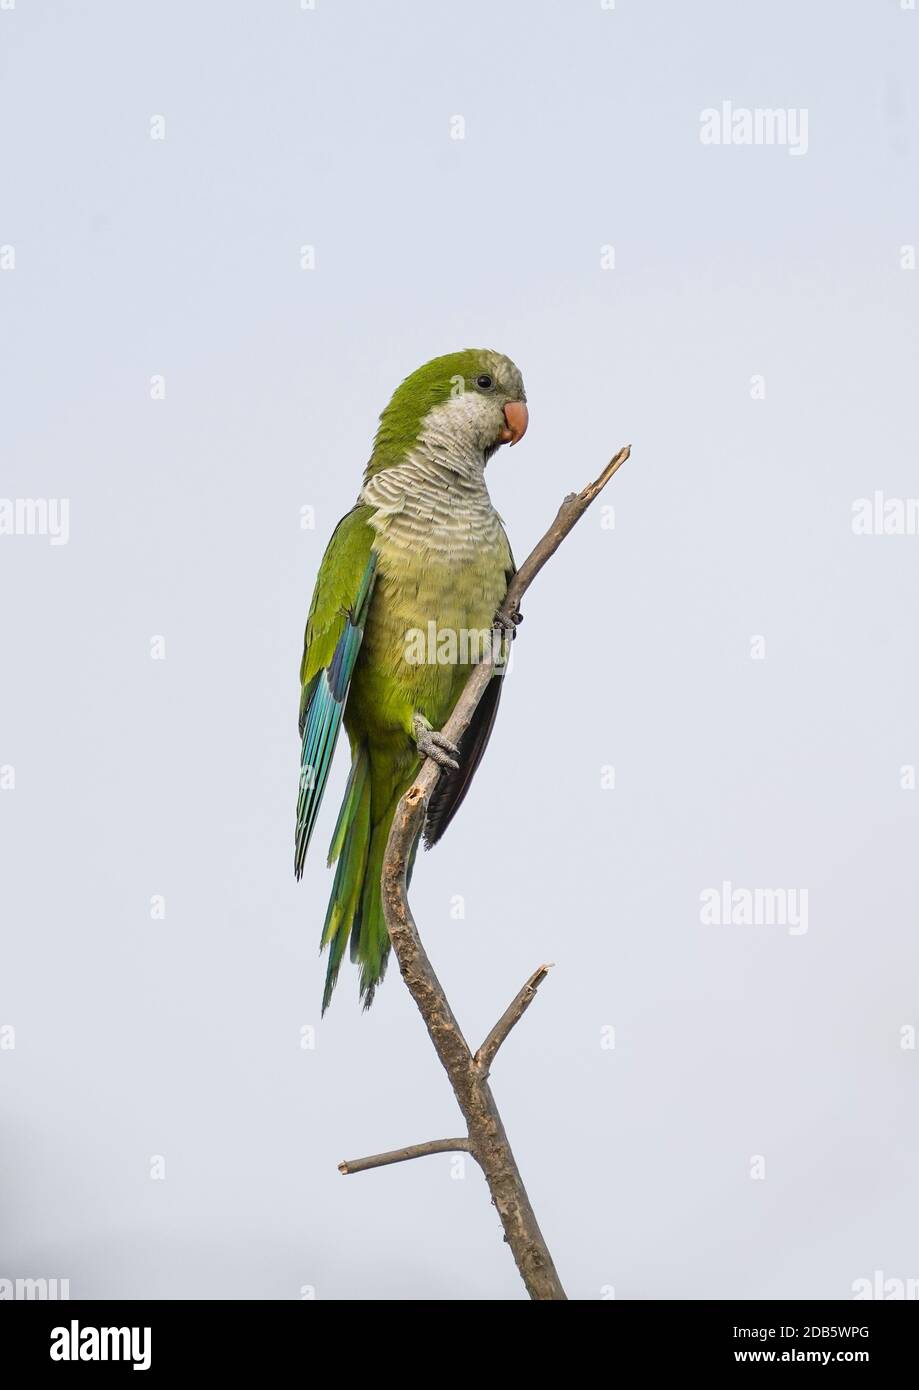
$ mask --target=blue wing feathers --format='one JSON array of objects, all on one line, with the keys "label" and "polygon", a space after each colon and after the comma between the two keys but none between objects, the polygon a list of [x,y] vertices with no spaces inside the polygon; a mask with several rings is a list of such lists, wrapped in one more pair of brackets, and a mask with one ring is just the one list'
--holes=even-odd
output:
[{"label": "blue wing feathers", "polygon": [[345,623],[328,667],[318,672],[307,692],[302,739],[295,850],[295,876],[301,878],[306,853],[316,822],[342,720],[348,692],[362,641],[376,569],[376,556],[372,553],[364,573],[354,604],[345,616]]}]

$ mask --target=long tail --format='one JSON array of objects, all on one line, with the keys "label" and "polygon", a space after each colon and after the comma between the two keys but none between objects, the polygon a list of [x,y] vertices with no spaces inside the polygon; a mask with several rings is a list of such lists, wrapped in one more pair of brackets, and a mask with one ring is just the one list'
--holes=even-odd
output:
[{"label": "long tail", "polygon": [[[384,977],[390,946],[382,905],[380,880],[384,855],[398,798],[396,794],[377,820],[371,816],[371,783],[368,753],[365,746],[359,746],[354,753],[351,772],[329,852],[329,864],[338,861],[320,946],[330,948],[322,1006],[323,1014],[330,1002],[346,947],[350,940],[350,957],[360,968],[360,993],[365,1009],[372,1004],[377,986]],[[408,876],[410,881],[417,844],[410,857]]]}]

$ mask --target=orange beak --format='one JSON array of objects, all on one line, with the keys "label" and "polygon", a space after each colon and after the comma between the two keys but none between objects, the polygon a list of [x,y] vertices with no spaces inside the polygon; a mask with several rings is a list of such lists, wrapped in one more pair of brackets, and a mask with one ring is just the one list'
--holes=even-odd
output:
[{"label": "orange beak", "polygon": [[526,404],[522,401],[513,401],[507,403],[504,409],[505,426],[501,434],[501,442],[513,445],[517,443],[526,432],[528,425],[528,410]]}]

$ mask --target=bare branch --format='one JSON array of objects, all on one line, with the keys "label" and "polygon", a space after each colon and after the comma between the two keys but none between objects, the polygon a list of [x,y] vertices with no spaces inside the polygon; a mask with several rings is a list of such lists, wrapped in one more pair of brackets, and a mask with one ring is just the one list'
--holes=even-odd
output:
[{"label": "bare branch", "polygon": [[587,509],[630,455],[630,446],[626,445],[612,458],[598,478],[586,486],[578,494],[571,494],[563,500],[555,519],[549,529],[514,575],[500,610],[508,616],[517,610],[521,598],[539,572]]},{"label": "bare branch", "polygon": [[[487,1069],[475,1061],[424,949],[407,900],[406,867],[423,825],[428,799],[442,772],[435,762],[427,758],[413,784],[398,803],[386,850],[381,879],[383,906],[390,938],[403,978],[416,1003],[439,1058],[446,1071],[468,1127],[468,1149],[481,1167],[509,1244],[530,1297],[535,1300],[564,1300],[566,1295],[537,1222],[487,1080]],[[631,452],[627,445],[616,454],[596,480],[564,500],[551,526],[512,578],[499,614],[510,619],[534,578]],[[491,652],[472,671],[449,720],[441,732],[453,743],[464,733],[495,669]],[[528,1005],[544,973],[544,967],[533,976],[492,1031],[478,1054],[487,1063]]]},{"label": "bare branch", "polygon": [[430,1155],[451,1152],[470,1152],[470,1145],[467,1138],[453,1138],[430,1141],[359,1159],[342,1161],[338,1166],[340,1172],[345,1176],[371,1169]]},{"label": "bare branch", "polygon": [[505,1012],[493,1028],[475,1054],[474,1061],[480,1073],[486,1078],[489,1073],[491,1064],[498,1050],[535,997],[538,987],[546,977],[552,965],[546,964],[539,967],[523,986]]}]

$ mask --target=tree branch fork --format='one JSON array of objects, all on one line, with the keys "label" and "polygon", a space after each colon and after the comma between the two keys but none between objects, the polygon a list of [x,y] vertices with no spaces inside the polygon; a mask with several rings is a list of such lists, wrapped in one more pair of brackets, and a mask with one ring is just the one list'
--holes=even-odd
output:
[{"label": "tree branch fork", "polygon": [[[537,989],[546,977],[551,966],[547,964],[541,966],[532,974],[474,1054],[467,1049],[471,1084],[488,1078],[491,1065],[498,1050],[535,997]],[[338,1166],[340,1173],[347,1175],[431,1155],[452,1152],[472,1153],[472,1147],[468,1137],[428,1141],[359,1159],[342,1161]]]},{"label": "tree branch fork", "polygon": [[[398,804],[385,853],[381,881],[384,915],[401,974],[421,1014],[432,1043],[450,1081],[467,1126],[465,1137],[433,1140],[338,1164],[340,1172],[347,1175],[439,1153],[469,1153],[481,1168],[515,1260],[530,1297],[536,1300],[564,1300],[566,1295],[530,1203],[489,1085],[490,1070],[499,1050],[534,999],[551,966],[545,963],[532,973],[474,1054],[468,1045],[423,946],[407,898],[406,867],[423,825],[429,798],[440,777],[442,769],[429,757]],[[629,456],[630,446],[622,447],[595,481],[564,499],[552,524],[514,575],[496,618],[498,625],[511,627],[524,593],[569,532]],[[495,652],[493,647],[473,669],[442,734],[453,743],[459,743],[495,670]]]}]

